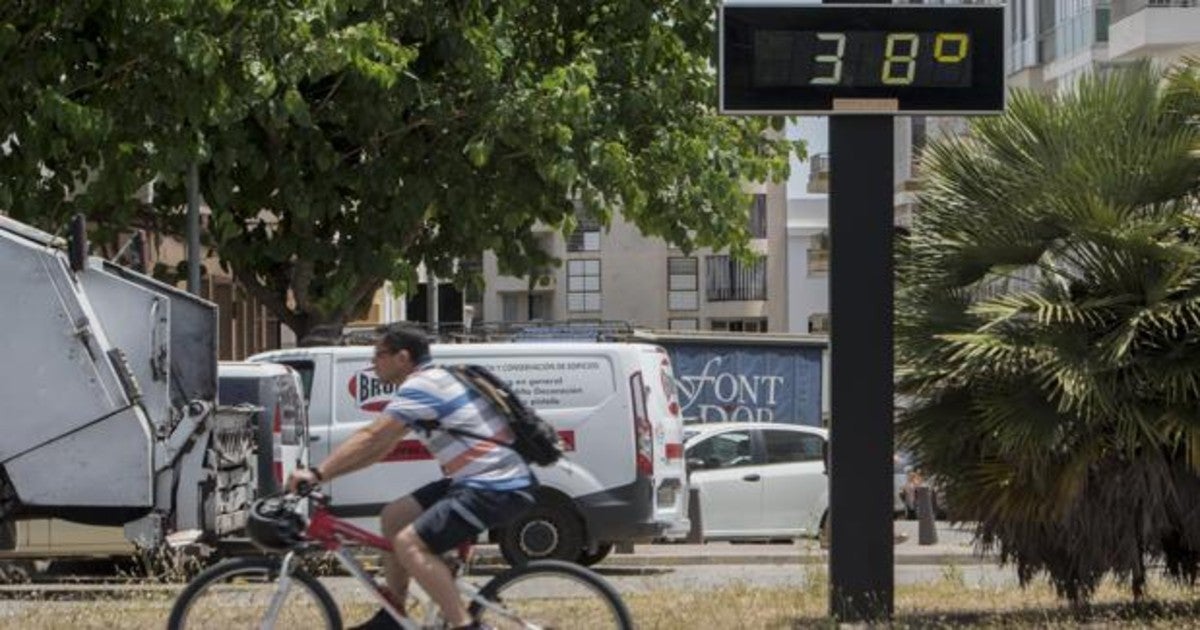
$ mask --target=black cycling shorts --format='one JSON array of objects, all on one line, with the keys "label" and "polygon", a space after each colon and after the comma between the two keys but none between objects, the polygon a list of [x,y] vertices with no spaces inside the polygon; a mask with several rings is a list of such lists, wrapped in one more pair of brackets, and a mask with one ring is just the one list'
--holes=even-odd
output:
[{"label": "black cycling shorts", "polygon": [[533,487],[509,491],[494,491],[453,484],[451,479],[447,478],[426,485],[413,492],[412,496],[422,508],[422,513],[413,523],[416,533],[432,552],[439,554],[455,549],[460,543],[474,539],[483,531],[508,524],[534,504]]}]

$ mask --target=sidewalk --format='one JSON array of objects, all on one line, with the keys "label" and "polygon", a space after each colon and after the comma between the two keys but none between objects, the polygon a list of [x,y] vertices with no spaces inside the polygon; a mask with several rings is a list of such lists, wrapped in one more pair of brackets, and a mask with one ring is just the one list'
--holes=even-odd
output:
[{"label": "sidewalk", "polygon": [[[604,567],[632,566],[723,565],[746,564],[815,564],[828,562],[828,550],[821,549],[816,540],[805,540],[787,543],[747,543],[713,542],[702,544],[649,544],[637,545],[633,554],[613,553],[601,563]],[[970,529],[956,528],[945,522],[937,523],[938,543],[933,545],[918,545],[918,523],[914,521],[895,521],[895,531],[905,539],[894,545],[894,565],[989,564],[996,562],[994,557],[975,555]],[[495,547],[490,545],[482,545],[477,548],[477,561],[484,565],[502,561]]]}]

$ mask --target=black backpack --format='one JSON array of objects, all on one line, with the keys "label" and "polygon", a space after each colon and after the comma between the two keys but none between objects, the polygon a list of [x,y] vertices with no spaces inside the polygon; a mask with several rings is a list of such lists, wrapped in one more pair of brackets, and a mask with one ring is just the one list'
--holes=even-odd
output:
[{"label": "black backpack", "polygon": [[526,462],[541,466],[549,466],[563,457],[563,447],[557,431],[533,409],[529,407],[499,378],[482,366],[468,365],[441,366],[471,390],[485,397],[507,420],[513,439],[511,443],[498,440],[455,428],[434,427],[451,433],[494,443],[511,449],[518,453]]}]

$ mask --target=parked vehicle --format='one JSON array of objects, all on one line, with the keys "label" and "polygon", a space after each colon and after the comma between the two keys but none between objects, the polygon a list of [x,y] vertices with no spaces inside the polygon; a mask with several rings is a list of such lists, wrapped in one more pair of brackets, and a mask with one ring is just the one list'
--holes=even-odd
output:
[{"label": "parked vehicle", "polygon": [[698,490],[703,537],[707,540],[730,540],[750,538],[793,538],[818,536],[828,511],[828,485],[824,456],[828,434],[824,429],[802,425],[779,423],[740,422],[690,425],[685,429],[685,456],[690,475],[690,485]]},{"label": "parked vehicle", "polygon": [[[483,365],[505,381],[558,430],[566,446],[566,456],[551,467],[534,469],[540,483],[537,505],[509,527],[489,533],[511,564],[544,557],[590,564],[603,559],[615,544],[629,544],[665,536],[683,537],[688,530],[681,422],[670,359],[662,348],[646,344],[606,343],[482,343],[478,344],[434,344],[431,349],[434,363]],[[371,366],[372,346],[285,349],[258,355],[251,360],[283,363],[298,370],[309,387],[311,460],[318,463],[354,432],[375,419],[397,386],[377,380]],[[357,518],[359,525],[378,532],[378,514],[386,503],[442,476],[436,462],[417,439],[406,439],[381,463],[331,481],[326,488],[334,515]]]},{"label": "parked vehicle", "polygon": [[249,404],[259,409],[255,415],[256,439],[256,472],[259,496],[270,496],[283,491],[283,483],[294,469],[308,466],[308,452],[309,436],[307,406],[303,396],[304,386],[297,371],[287,366],[279,364],[242,362],[222,362],[219,367],[219,401],[226,405]]},{"label": "parked vehicle", "polygon": [[212,540],[242,529],[255,494],[253,453],[255,446],[252,410],[217,406],[216,305],[99,258],[87,258],[82,220],[74,225],[70,256],[65,240],[0,216],[0,291],[10,299],[0,311],[0,328],[4,336],[4,378],[0,380],[0,399],[4,404],[4,429],[0,442],[0,522],[8,536],[3,545],[14,545],[16,519],[55,518],[79,524],[122,526],[126,540],[147,547],[159,545],[171,534],[176,542]]}]

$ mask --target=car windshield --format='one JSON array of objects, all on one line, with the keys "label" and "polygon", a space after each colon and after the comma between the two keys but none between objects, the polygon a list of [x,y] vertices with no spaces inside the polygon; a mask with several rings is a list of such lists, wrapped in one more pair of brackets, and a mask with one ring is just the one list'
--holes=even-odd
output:
[{"label": "car windshield", "polygon": [[703,431],[698,427],[685,427],[683,434],[683,441],[685,444],[693,438],[698,435]]}]

